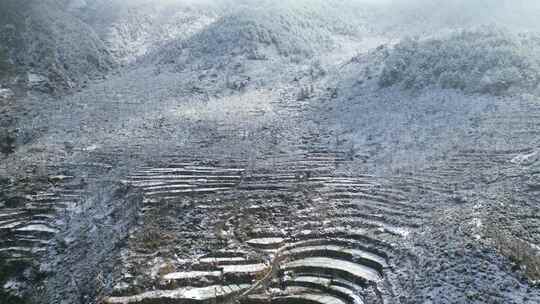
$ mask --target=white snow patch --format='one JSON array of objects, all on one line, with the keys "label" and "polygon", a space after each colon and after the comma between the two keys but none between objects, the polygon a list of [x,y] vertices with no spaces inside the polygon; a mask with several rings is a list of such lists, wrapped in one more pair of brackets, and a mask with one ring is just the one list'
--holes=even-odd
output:
[{"label": "white snow patch", "polygon": [[83,149],[83,151],[90,152],[92,152],[98,149],[99,148],[98,145],[94,144],[92,145],[91,145]]},{"label": "white snow patch", "polygon": [[121,291],[126,290],[130,287],[128,283],[124,282],[121,282],[117,284],[112,288],[116,291]]},{"label": "white snow patch", "polygon": [[166,280],[175,280],[190,279],[208,277],[218,277],[222,274],[221,273],[220,271],[192,271],[188,272],[180,272],[170,273],[164,276],[163,279]]},{"label": "white snow patch", "polygon": [[35,252],[41,252],[46,250],[45,248],[35,247],[8,247],[4,248],[0,248],[0,252],[5,251],[18,251]]},{"label": "white snow patch", "polygon": [[28,76],[28,81],[30,85],[38,85],[43,83],[47,81],[48,80],[45,76],[33,73],[29,73]]},{"label": "white snow patch", "polygon": [[284,239],[280,237],[269,237],[267,238],[261,238],[251,239],[247,241],[248,244],[253,245],[267,245],[280,244],[284,242]]},{"label": "white snow patch", "polygon": [[252,273],[259,272],[265,270],[268,266],[264,264],[260,263],[258,264],[238,265],[228,265],[220,266],[220,268],[222,268],[224,273]]},{"label": "white snow patch", "polygon": [[16,221],[18,222],[15,222],[8,224],[0,226],[0,229],[10,229],[14,228],[19,225],[23,223],[20,221]]},{"label": "white snow patch", "polygon": [[397,227],[389,226],[384,228],[389,231],[390,231],[395,234],[399,235],[403,237],[407,237],[410,233],[410,232],[407,228]]},{"label": "white snow patch", "polygon": [[0,218],[7,217],[11,217],[24,213],[22,212],[9,212],[7,213],[0,213]]},{"label": "white snow patch", "polygon": [[212,192],[228,190],[232,189],[228,187],[227,188],[223,187],[215,188],[195,188],[195,187],[191,189],[181,190],[175,190],[163,191],[149,192],[145,194],[148,195],[155,195],[172,194],[187,193],[196,192],[194,193],[201,192]]},{"label": "white snow patch", "polygon": [[511,160],[511,164],[512,163],[520,165],[530,165],[539,160],[540,158],[540,151],[536,151],[528,154],[522,154],[515,157]]},{"label": "white snow patch", "polygon": [[[272,103],[277,97],[272,92],[260,90],[258,91],[252,91],[239,95],[217,98],[211,97],[207,102],[201,103],[183,103],[173,110],[170,114],[183,119],[194,120],[206,120],[218,122],[225,122],[229,124],[245,125],[253,122],[253,113],[261,113],[264,117],[268,119],[275,116],[274,107]],[[255,100],[258,102],[253,102]]]},{"label": "white snow patch", "polygon": [[54,180],[60,180],[64,181],[62,180],[73,178],[73,176],[61,175],[52,175],[54,176],[49,176],[49,179]]},{"label": "white snow patch", "polygon": [[320,246],[310,246],[295,248],[284,252],[284,254],[292,254],[304,252],[325,250],[326,251],[330,251],[346,253],[351,255],[355,257],[359,257],[373,261],[379,264],[383,267],[387,265],[386,261],[381,257],[375,254],[361,250],[357,249],[353,249],[335,245],[322,245]]},{"label": "white snow patch", "polygon": [[0,99],[9,99],[13,97],[14,95],[13,91],[9,89],[5,89],[0,87]]},{"label": "white snow patch", "polygon": [[229,257],[231,258],[225,257],[227,258],[203,258],[199,260],[200,262],[205,263],[214,263],[231,262],[242,262],[246,260],[244,257]]},{"label": "white snow patch", "polygon": [[291,269],[303,267],[315,267],[329,269],[333,269],[341,271],[347,272],[357,277],[376,282],[381,280],[380,274],[375,270],[369,267],[351,262],[329,258],[321,257],[313,257],[311,258],[307,258],[287,263],[284,265],[284,269]]},{"label": "white snow patch", "polygon": [[47,226],[42,224],[33,224],[35,225],[30,225],[17,229],[17,231],[34,231],[41,232],[58,233],[58,230]]},{"label": "white snow patch", "polygon": [[163,302],[170,301],[176,301],[181,302],[181,300],[190,301],[188,300],[203,301],[224,296],[244,290],[250,287],[249,283],[239,285],[230,285],[228,286],[216,285],[200,288],[185,287],[174,290],[167,290],[165,291],[161,290],[146,292],[138,295],[125,297],[111,297],[106,299],[104,303],[115,304],[139,303],[148,300],[160,301],[161,299]]}]

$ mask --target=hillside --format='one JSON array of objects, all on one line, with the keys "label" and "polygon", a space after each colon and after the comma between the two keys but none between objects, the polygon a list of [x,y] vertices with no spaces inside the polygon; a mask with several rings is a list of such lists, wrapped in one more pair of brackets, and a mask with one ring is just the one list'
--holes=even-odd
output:
[{"label": "hillside", "polygon": [[385,64],[379,80],[380,86],[385,87],[399,84],[406,89],[423,89],[430,86],[435,86],[445,89],[455,89],[462,90],[468,93],[481,93],[495,95],[499,95],[511,92],[516,93],[520,91],[532,94],[537,94],[540,77],[539,61],[536,55],[540,48],[538,37],[527,35],[516,36],[512,34],[484,29],[476,31],[466,31],[441,39],[429,39],[425,41],[406,40],[395,46],[385,60]]},{"label": "hillside", "polygon": [[94,29],[111,53],[115,60],[123,64],[129,64],[157,49],[161,46],[175,40],[184,40],[209,24],[218,16],[219,10],[203,2],[163,1],[159,2],[142,0],[126,3],[122,1],[88,1],[72,7],[71,11]]},{"label": "hillside", "polygon": [[[2,12],[7,15],[2,19],[1,32],[2,40],[7,42],[3,46],[3,60],[17,70],[10,73],[6,79],[8,86],[16,80],[30,87],[35,86],[49,93],[68,89],[88,80],[93,77],[101,75],[112,68],[114,63],[108,51],[90,27],[65,10],[61,1],[50,0],[46,1],[12,1],[8,0],[2,2]],[[19,76],[17,80],[14,76]]]},{"label": "hillside", "polygon": [[313,303],[317,304],[410,303],[540,303],[540,221],[539,215],[540,157],[539,43],[534,2],[505,0],[468,2],[344,0],[321,1],[219,0],[214,1],[168,0],[81,0],[5,1],[0,4],[1,63],[0,103],[0,303],[144,303]]}]

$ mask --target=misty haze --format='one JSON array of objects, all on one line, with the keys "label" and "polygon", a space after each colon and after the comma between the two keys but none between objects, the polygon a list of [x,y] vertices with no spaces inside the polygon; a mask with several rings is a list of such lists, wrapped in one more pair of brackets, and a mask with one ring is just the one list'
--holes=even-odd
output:
[{"label": "misty haze", "polygon": [[540,1],[525,0],[0,0],[0,304],[513,304],[540,304]]}]

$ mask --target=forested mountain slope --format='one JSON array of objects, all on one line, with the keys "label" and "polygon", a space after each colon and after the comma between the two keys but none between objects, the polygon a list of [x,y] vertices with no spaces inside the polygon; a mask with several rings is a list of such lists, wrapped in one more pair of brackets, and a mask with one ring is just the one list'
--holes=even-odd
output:
[{"label": "forested mountain slope", "polygon": [[14,82],[20,82],[29,86],[36,86],[47,92],[62,91],[88,80],[94,76],[98,76],[111,69],[114,65],[114,60],[92,28],[65,10],[65,2],[52,0],[42,1],[15,1],[7,0],[0,3],[2,12],[1,25],[3,64],[8,66],[10,72],[4,78],[5,84],[10,85]]}]

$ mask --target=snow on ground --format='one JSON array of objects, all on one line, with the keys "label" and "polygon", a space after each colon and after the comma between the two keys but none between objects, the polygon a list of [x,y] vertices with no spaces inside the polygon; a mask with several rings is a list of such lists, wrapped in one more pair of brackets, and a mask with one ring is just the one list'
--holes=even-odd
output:
[{"label": "snow on ground", "polygon": [[306,258],[299,260],[293,261],[285,264],[283,269],[292,269],[306,267],[304,268],[314,267],[323,268],[347,272],[354,276],[358,278],[362,278],[368,281],[375,282],[381,280],[380,274],[372,268],[346,261],[336,259],[319,257],[314,257],[312,258]]},{"label": "snow on ground", "polygon": [[108,300],[105,300],[105,303],[116,304],[120,304],[137,303],[145,301],[181,301],[194,300],[201,301],[208,300],[238,292],[249,287],[249,285],[237,285],[225,286],[217,285],[201,288],[184,288],[168,291],[154,291],[145,293],[132,297],[116,298]]},{"label": "snow on ground", "polygon": [[[47,165],[82,164],[111,170],[105,176],[113,180],[125,180],[125,173],[148,163],[192,148],[205,147],[208,158],[243,158],[274,149],[283,154],[296,150],[303,134],[331,134],[337,148],[344,141],[353,159],[338,169],[342,172],[365,174],[365,179],[384,176],[405,184],[412,176],[424,189],[408,190],[427,218],[420,227],[402,227],[381,223],[383,217],[362,221],[367,227],[378,227],[376,238],[398,235],[418,259],[415,265],[398,264],[403,286],[409,286],[413,302],[465,303],[513,300],[517,303],[530,303],[538,298],[538,292],[514,275],[506,259],[488,246],[482,231],[489,223],[485,212],[471,212],[471,207],[490,209],[500,200],[503,192],[513,193],[525,211],[527,202],[535,202],[534,179],[523,181],[519,177],[536,175],[534,165],[538,158],[536,120],[537,90],[530,89],[538,80],[535,55],[524,51],[530,40],[506,40],[506,34],[491,36],[480,31],[461,35],[441,25],[420,39],[402,40],[401,32],[390,23],[388,34],[380,34],[385,29],[365,27],[367,22],[338,22],[327,4],[321,2],[309,8],[308,23],[299,12],[307,2],[300,1],[290,10],[285,3],[271,9],[281,18],[274,18],[264,10],[221,9],[204,13],[197,9],[172,12],[146,4],[144,13],[128,10],[112,16],[101,16],[109,26],[96,31],[120,62],[131,63],[99,80],[91,80],[77,91],[58,98],[35,92],[18,102],[28,110],[19,119],[16,127],[24,139],[16,154],[8,157],[1,168],[11,176],[24,174],[27,164]],[[203,174],[196,179],[197,186],[163,185],[161,178],[174,183],[186,180],[181,168],[140,169],[145,181],[132,182],[148,195],[177,194],[231,189],[203,186],[211,176]],[[243,286],[215,287],[152,291],[131,297],[115,298],[112,303],[130,303],[145,300],[205,300],[248,288]],[[382,274],[364,265],[326,257],[311,257],[286,263],[289,268],[327,268],[378,282]],[[259,263],[246,265],[224,265],[221,271],[172,272],[163,277],[168,280],[218,276],[224,273],[250,273],[265,271],[269,265]],[[466,76],[474,78],[476,71],[483,70],[473,90],[462,89],[459,75],[439,75],[437,67],[453,67],[455,57],[465,63],[469,61],[482,66],[467,71]],[[44,224],[4,221],[5,216],[17,214],[10,212],[2,214],[2,228],[31,233],[58,233],[57,229]],[[332,249],[382,263],[377,255],[330,246],[312,246],[301,250]],[[286,240],[276,237],[247,239],[246,244],[256,247],[278,247]],[[352,196],[363,191],[363,184],[347,178],[338,179],[335,185],[353,187],[340,194]],[[365,235],[369,228],[348,226],[327,228],[326,232]],[[489,54],[497,70],[483,69],[487,62],[474,59],[496,46]],[[82,18],[90,12],[88,3],[78,2],[70,8]],[[531,222],[530,228],[534,233],[534,219],[518,215],[515,222]],[[115,159],[114,165],[102,165],[91,157]],[[204,173],[209,167],[185,167],[192,174]],[[236,262],[244,259],[208,258],[207,262]],[[473,51],[465,53],[463,41],[478,43]],[[163,261],[160,257],[151,271],[156,279]],[[318,301],[336,303],[337,299],[318,295]],[[526,73],[515,73],[516,66],[527,63]],[[440,56],[446,48],[452,48],[454,56]],[[82,215],[94,208],[73,207]],[[86,204],[101,204],[105,201],[96,195],[97,203],[87,199]],[[297,175],[279,176],[274,179],[298,179]],[[30,73],[31,83],[44,80]],[[532,232],[527,242],[534,243],[538,236]],[[370,191],[377,191],[382,185],[372,183]],[[440,173],[443,182],[438,184],[433,176]],[[519,90],[508,89],[507,83],[516,84]],[[303,295],[304,300],[316,300],[309,293]],[[525,78],[532,81],[524,86],[518,81]],[[91,25],[104,21],[83,19]],[[398,204],[379,209],[404,208]],[[315,232],[308,227],[302,233],[308,235]],[[243,172],[224,169],[218,173]],[[418,177],[422,169],[433,170]],[[401,61],[412,63],[401,67]],[[466,234],[472,224],[472,234]],[[25,248],[12,246],[9,250]]]}]

